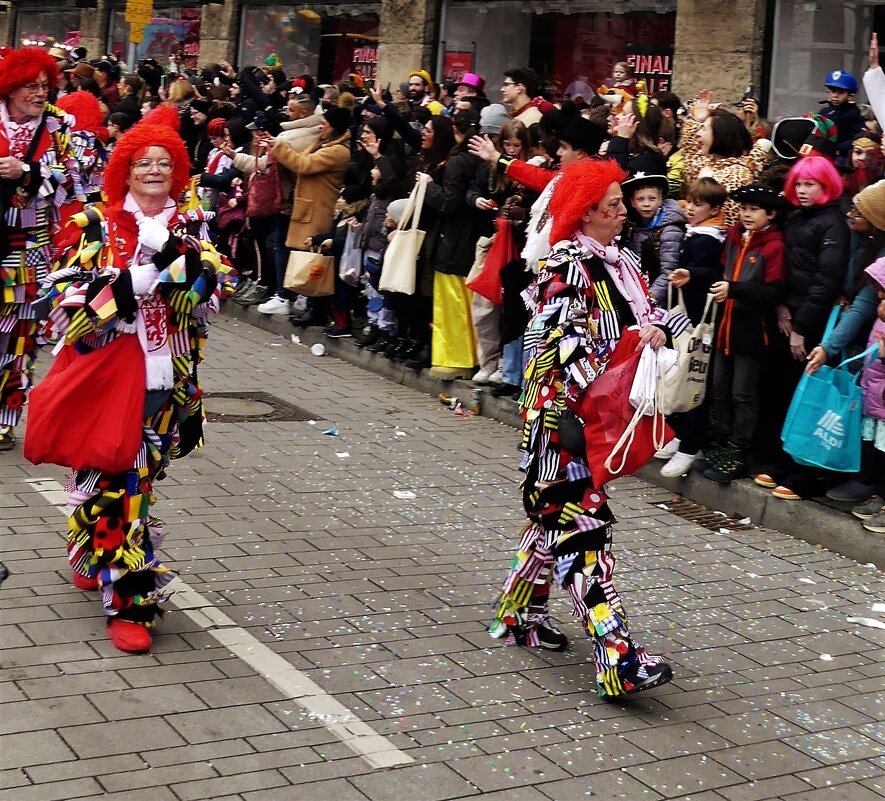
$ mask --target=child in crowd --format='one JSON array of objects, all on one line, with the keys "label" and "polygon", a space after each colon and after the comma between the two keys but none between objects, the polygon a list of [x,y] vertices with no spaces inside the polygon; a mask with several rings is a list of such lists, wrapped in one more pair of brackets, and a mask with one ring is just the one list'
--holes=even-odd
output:
[{"label": "child in crowd", "polygon": [[[688,189],[684,206],[688,223],[680,252],[679,265],[670,275],[669,280],[674,287],[682,288],[687,312],[694,326],[700,322],[710,287],[722,278],[722,253],[727,233],[722,212],[722,208],[728,196],[727,190],[713,178],[698,178]],[[672,416],[668,421],[677,437],[655,455],[659,458],[669,459],[660,472],[665,477],[681,476],[688,472],[696,458],[706,432],[707,403],[693,410]]]},{"label": "child in crowd", "polygon": [[869,346],[879,344],[878,357],[864,367],[861,383],[863,390],[862,460],[860,481],[876,485],[880,494],[876,495],[866,504],[852,509],[853,514],[864,521],[864,528],[877,533],[885,533],[885,502],[882,497],[885,492],[885,258],[880,258],[866,269],[866,273],[878,293],[879,303],[877,310],[877,318],[873,324],[868,341]]},{"label": "child in crowd", "polygon": [[621,238],[627,247],[640,256],[642,267],[647,276],[651,294],[659,305],[666,303],[669,275],[679,265],[680,249],[685,230],[685,216],[678,202],[666,197],[669,184],[666,172],[661,166],[660,159],[644,156],[638,156],[629,162],[630,177],[621,184],[628,210],[629,228]]},{"label": "child in crowd", "polygon": [[605,83],[611,89],[621,89],[635,96],[636,92],[636,82],[633,71],[626,62],[621,61],[613,64],[611,78],[607,79]]},{"label": "child in crowd", "polygon": [[838,136],[837,141],[840,163],[844,163],[853,137],[865,128],[865,121],[855,102],[858,85],[857,81],[851,73],[843,70],[836,70],[828,73],[825,85],[827,92],[827,100],[823,102],[820,114],[828,118],[835,124]]},{"label": "child in crowd", "polygon": [[786,276],[784,262],[784,235],[776,222],[777,214],[789,205],[773,188],[763,184],[752,184],[732,192],[729,197],[740,205],[740,223],[729,229],[723,257],[724,279],[713,283],[710,289],[716,302],[722,305],[716,338],[716,354],[713,371],[713,439],[704,461],[703,477],[722,483],[747,475],[747,459],[759,419],[761,369],[766,360],[771,336],[776,333],[775,312],[783,297]]}]

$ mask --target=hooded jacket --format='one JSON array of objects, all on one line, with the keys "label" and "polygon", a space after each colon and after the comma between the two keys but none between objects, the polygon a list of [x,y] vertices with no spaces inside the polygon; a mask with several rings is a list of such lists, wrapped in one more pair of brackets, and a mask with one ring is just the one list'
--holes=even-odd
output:
[{"label": "hooded jacket", "polygon": [[728,231],[723,224],[724,219],[720,212],[718,216],[711,218],[696,226],[688,225],[681,246],[679,267],[689,270],[692,280],[683,288],[683,295],[688,315],[694,325],[699,324],[706,302],[706,298],[712,284],[722,279],[722,255]]},{"label": "hooded jacket", "polygon": [[805,338],[806,350],[818,344],[830,312],[840,293],[844,283],[850,246],[850,233],[837,200],[827,204],[800,208],[790,213],[785,224],[785,244],[787,280],[785,302],[791,313],[793,330]]},{"label": "hooded jacket", "polygon": [[[863,392],[864,414],[879,420],[885,421],[885,362],[880,358],[876,358],[864,369],[861,381]],[[885,289],[885,259],[879,259],[869,266],[865,272],[874,284],[879,288]],[[881,336],[885,336],[885,323],[878,316],[873,324],[868,342],[868,347],[878,343]]]},{"label": "hooded jacket", "polygon": [[783,296],[785,279],[784,256],[784,235],[778,227],[772,225],[761,231],[749,233],[745,241],[743,228],[740,224],[730,227],[723,254],[723,277],[729,284],[728,297],[723,307],[718,326],[717,349],[728,355],[748,355],[760,358],[769,343],[771,331],[776,331],[774,313]]}]

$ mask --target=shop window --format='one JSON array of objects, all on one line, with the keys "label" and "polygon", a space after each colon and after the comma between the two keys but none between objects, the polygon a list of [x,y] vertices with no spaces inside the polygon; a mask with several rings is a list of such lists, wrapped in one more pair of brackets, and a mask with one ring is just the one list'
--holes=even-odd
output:
[{"label": "shop window", "polygon": [[20,10],[17,16],[16,32],[16,41],[19,45],[36,44],[45,46],[57,42],[64,43],[73,47],[79,46],[80,34],[80,10],[59,10],[50,11],[30,9],[25,8]]},{"label": "shop window", "polygon": [[[858,2],[834,3],[823,2],[809,3],[802,0],[779,0],[776,6],[771,60],[769,116],[773,120],[783,116],[800,115],[817,111],[826,97],[824,82],[830,70],[847,69],[857,78],[859,85],[866,69],[869,40],[874,27],[875,7]],[[858,99],[864,99],[862,88]]]},{"label": "shop window", "polygon": [[[144,36],[142,42],[136,46],[136,61],[146,58],[153,58],[162,64],[167,65],[172,57],[177,66],[195,70],[199,64],[201,7],[198,3],[191,7],[166,7],[155,4],[151,21],[144,29]],[[111,49],[125,59],[129,58],[128,25],[125,21],[125,10],[119,9],[112,14]]]},{"label": "shop window", "polygon": [[380,3],[350,4],[296,7],[291,5],[243,7],[242,12],[238,61],[239,65],[263,65],[269,56],[276,55],[288,75],[311,74],[323,82],[336,82],[345,78],[356,67],[365,77],[374,77]]},{"label": "shop window", "polygon": [[445,6],[442,38],[438,70],[445,80],[454,80],[466,71],[477,72],[487,80],[487,95],[497,100],[505,69],[529,65],[540,74],[553,98],[586,97],[609,78],[614,62],[629,60],[641,67],[650,91],[669,88],[675,33],[675,0],[634,0],[623,5],[630,13],[599,13],[596,0],[531,0],[527,2],[450,0]]}]

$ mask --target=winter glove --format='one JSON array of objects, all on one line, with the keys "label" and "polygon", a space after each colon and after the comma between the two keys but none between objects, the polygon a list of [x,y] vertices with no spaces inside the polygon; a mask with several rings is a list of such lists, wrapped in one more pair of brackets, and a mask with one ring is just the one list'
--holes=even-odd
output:
[{"label": "winter glove", "polygon": [[159,276],[159,272],[156,266],[152,263],[132,266],[129,270],[132,283],[133,294],[137,296],[148,294]]},{"label": "winter glove", "polygon": [[161,221],[156,218],[150,217],[142,217],[138,222],[138,240],[141,245],[153,251],[157,252],[162,250],[169,238],[170,234],[167,228]]}]

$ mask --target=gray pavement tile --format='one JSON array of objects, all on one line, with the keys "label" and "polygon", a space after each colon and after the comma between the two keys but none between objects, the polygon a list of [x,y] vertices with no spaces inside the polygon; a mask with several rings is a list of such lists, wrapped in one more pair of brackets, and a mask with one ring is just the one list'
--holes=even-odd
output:
[{"label": "gray pavement tile", "polygon": [[484,792],[526,785],[542,785],[548,782],[566,778],[568,773],[545,757],[532,750],[522,750],[456,760],[451,766],[462,776]]},{"label": "gray pavement tile", "polygon": [[5,790],[19,787],[28,786],[32,783],[28,775],[22,769],[11,769],[9,770],[0,770],[0,790]]},{"label": "gray pavement tile", "polygon": [[16,682],[23,694],[29,699],[33,700],[43,698],[80,695],[99,689],[106,690],[119,690],[128,688],[127,684],[116,671],[101,670],[98,674],[78,674],[29,679],[20,679]]},{"label": "gray pavement tile", "polygon": [[133,726],[127,721],[119,722],[97,723],[60,728],[58,732],[79,758],[95,757],[104,754],[112,755],[129,753],[136,748],[140,751],[185,744],[184,740],[160,717],[144,718],[139,721],[137,731],[137,740],[133,740]]},{"label": "gray pavement tile", "polygon": [[[711,753],[710,757],[744,777],[751,780],[767,778],[819,767],[823,764],[821,760],[815,759],[783,742],[775,741],[738,746],[727,750]],[[788,742],[797,738],[787,738]]]},{"label": "gray pavement tile", "polygon": [[264,790],[289,786],[289,781],[276,770],[263,770],[258,771],[172,784],[171,788],[181,801],[200,801],[205,799],[213,801],[222,794],[244,793],[254,790]]},{"label": "gray pavement tile", "polygon": [[720,788],[741,783],[742,777],[703,755],[691,755],[627,767],[624,772],[665,798],[675,798],[691,794],[697,794],[710,789],[716,790]]},{"label": "gray pavement tile", "polygon": [[27,700],[28,696],[15,684],[11,681],[2,681],[0,684],[0,703],[6,703],[12,701],[20,701]]},{"label": "gray pavement tile", "polygon": [[822,701],[810,703],[799,704],[775,710],[777,715],[798,725],[807,731],[815,732],[842,727],[857,728],[860,724],[871,722],[870,718],[858,711],[836,701]]},{"label": "gray pavement tile", "polygon": [[81,778],[59,782],[53,782],[37,785],[0,790],[0,801],[67,801],[97,794],[101,792],[102,788],[93,778]]},{"label": "gray pavement tile", "polygon": [[405,767],[384,773],[353,777],[351,781],[364,795],[373,801],[392,801],[397,798],[407,798],[417,791],[423,801],[442,801],[449,799],[466,797],[480,794],[478,789],[447,766],[438,764]]},{"label": "gray pavement tile", "polygon": [[167,766],[203,761],[210,764],[228,757],[250,754],[254,754],[255,750],[245,740],[239,739],[228,740],[164,748],[153,750],[140,750],[139,754],[143,765],[147,765],[151,768],[163,768]]},{"label": "gray pavement tile", "polygon": [[847,792],[845,786],[840,785],[812,790],[787,796],[787,801],[881,801],[883,795],[860,784],[854,784]]},{"label": "gray pavement tile", "polygon": [[[636,801],[641,798],[645,801],[659,801],[663,797],[624,772],[616,770],[595,772],[579,778],[573,778],[546,783],[537,787],[544,797],[553,801],[572,801],[589,796],[614,799],[622,801]],[[484,795],[483,801],[488,797]]]},{"label": "gray pavement tile", "polygon": [[197,743],[230,739],[282,731],[285,727],[260,705],[244,705],[228,709],[213,709],[169,715],[165,719],[188,743]]},{"label": "gray pavement tile", "polygon": [[56,732],[49,730],[45,731],[0,735],[0,769],[23,768],[46,763],[54,763],[74,759],[75,755],[67,745]]},{"label": "gray pavement tile", "polygon": [[783,796],[790,797],[792,793],[800,792],[808,789],[808,784],[796,776],[784,775],[766,779],[756,780],[733,786],[718,788],[717,792],[728,801],[768,801],[773,798]]},{"label": "gray pavement tile", "polygon": [[135,720],[142,717],[150,717],[207,708],[205,704],[189,689],[181,685],[168,685],[159,693],[155,687],[126,689],[97,693],[87,693],[86,697],[100,712],[106,720]]},{"label": "gray pavement tile", "polygon": [[161,770],[151,769],[145,770],[142,765],[136,770],[128,772],[113,773],[103,770],[99,776],[100,784],[109,792],[117,792],[130,791],[145,788],[154,788],[175,785],[180,782],[187,782],[212,779],[217,779],[218,775],[212,765],[206,762],[191,762],[166,766]]},{"label": "gray pavement tile", "polygon": [[885,721],[880,720],[873,723],[865,724],[857,727],[858,732],[864,735],[872,738],[880,742],[885,743]]},{"label": "gray pavement tile", "polygon": [[[374,773],[373,769],[366,760],[356,756],[332,761],[323,761],[300,764],[279,769],[281,773],[287,777],[291,783],[299,786],[303,796],[291,796],[294,801],[298,801],[302,798],[317,785],[346,777],[351,778],[358,775],[364,775]],[[357,792],[352,785],[347,785],[350,792]],[[270,795],[264,797],[270,799]]]},{"label": "gray pavement tile", "polygon": [[285,696],[265,680],[253,673],[249,676],[237,678],[227,678],[223,681],[216,680],[191,682],[187,684],[188,688],[210,708],[221,708],[243,704],[259,704],[272,701],[284,700]]},{"label": "gray pavement tile", "polygon": [[748,745],[769,740],[778,740],[801,732],[801,727],[785,720],[770,710],[756,710],[739,714],[704,720],[700,722],[703,727],[737,745]]},{"label": "gray pavement tile", "polygon": [[[816,787],[826,787],[839,784],[852,784],[868,778],[882,777],[885,773],[885,767],[868,760],[859,760],[826,766],[822,768],[798,772],[797,777],[807,784]],[[846,792],[850,791],[846,787]]]},{"label": "gray pavement tile", "polygon": [[4,649],[3,656],[3,665],[5,669],[21,666],[55,664],[78,660],[89,660],[93,667],[97,652],[86,643],[47,644],[39,648],[29,647]]},{"label": "gray pavement tile", "polygon": [[860,759],[866,759],[885,755],[885,745],[848,728],[843,728],[786,738],[783,742],[809,755],[819,762],[825,764],[831,764]]},{"label": "gray pavement tile", "polygon": [[117,671],[124,681],[133,687],[158,687],[186,682],[213,681],[225,678],[223,673],[212,662],[196,662],[185,664],[160,665],[154,664],[142,667],[122,668]]},{"label": "gray pavement tile", "polygon": [[[265,769],[291,768],[310,763],[322,761],[321,755],[313,748],[307,746],[299,748],[292,748],[228,757],[214,758],[210,763],[213,769],[222,775],[231,775]],[[347,755],[353,755],[349,750]]]},{"label": "gray pavement tile", "polygon": [[85,724],[103,722],[101,714],[82,696],[74,696],[30,701],[10,702],[2,707],[3,714],[0,718],[0,734],[54,729],[73,721]]},{"label": "gray pavement tile", "polygon": [[263,790],[243,794],[244,801],[304,801],[307,796],[312,801],[368,801],[367,797],[346,780],[338,777],[330,780],[318,781],[293,787],[282,787],[272,790]]},{"label": "gray pavement tile", "polygon": [[662,726],[625,733],[622,738],[658,759],[664,759],[700,753],[707,753],[728,747],[730,743],[725,739],[710,735],[710,729],[695,723],[681,724]]}]

